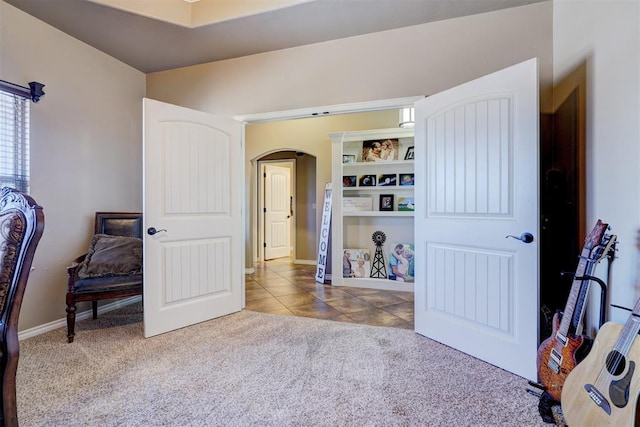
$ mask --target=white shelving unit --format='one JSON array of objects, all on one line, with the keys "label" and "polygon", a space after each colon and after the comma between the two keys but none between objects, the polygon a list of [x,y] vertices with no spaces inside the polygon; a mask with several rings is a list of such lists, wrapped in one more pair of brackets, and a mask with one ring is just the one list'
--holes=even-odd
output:
[{"label": "white shelving unit", "polygon": [[[368,249],[370,256],[369,266],[373,266],[376,247],[372,239],[373,232],[382,231],[387,236],[383,246],[384,266],[388,277],[390,272],[389,255],[397,243],[413,244],[414,234],[413,210],[403,210],[402,205],[413,200],[414,190],[413,181],[414,163],[411,155],[405,160],[408,152],[412,152],[414,144],[413,129],[394,128],[374,130],[333,133],[329,135],[332,141],[332,187],[332,285],[403,291],[413,291],[413,283],[380,278],[371,278],[368,271],[365,277],[343,277],[341,265],[345,249]],[[392,153],[397,153],[384,160],[366,161],[365,154],[377,142],[381,143],[386,140],[391,140]],[[391,210],[383,210],[380,205],[389,200],[392,195]]]}]

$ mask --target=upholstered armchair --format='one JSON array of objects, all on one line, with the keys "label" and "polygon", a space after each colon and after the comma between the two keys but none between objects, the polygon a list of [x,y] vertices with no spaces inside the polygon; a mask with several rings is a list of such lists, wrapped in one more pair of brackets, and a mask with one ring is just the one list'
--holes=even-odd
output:
[{"label": "upholstered armchair", "polygon": [[16,375],[19,355],[18,322],[21,305],[36,248],[44,229],[44,214],[42,208],[29,196],[11,188],[5,187],[0,190],[0,371],[2,392],[0,426],[17,426]]},{"label": "upholstered armchair", "polygon": [[91,301],[93,320],[97,318],[98,300],[129,297],[142,294],[143,285],[142,262],[142,217],[141,213],[96,212],[94,235],[87,253],[75,259],[73,263],[67,268],[68,286],[66,297],[67,312],[68,342],[73,342],[75,334],[76,302]]}]

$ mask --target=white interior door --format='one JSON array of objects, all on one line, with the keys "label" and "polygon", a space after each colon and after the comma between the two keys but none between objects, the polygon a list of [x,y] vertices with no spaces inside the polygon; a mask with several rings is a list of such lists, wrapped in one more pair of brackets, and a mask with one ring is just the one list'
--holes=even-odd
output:
[{"label": "white interior door", "polygon": [[279,166],[271,164],[264,164],[264,222],[265,226],[264,243],[265,260],[290,256],[291,252],[291,218],[292,214],[291,181],[291,168]]},{"label": "white interior door", "polygon": [[147,231],[152,227],[159,231],[154,234],[147,232],[144,239],[144,335],[148,337],[241,310],[244,281],[243,269],[244,255],[243,229],[244,217],[241,207],[244,186],[237,184],[244,182],[241,124],[230,118],[220,117],[144,98],[143,104],[144,130],[143,153],[144,171],[144,226]]},{"label": "white interior door", "polygon": [[[415,327],[417,332],[526,378],[535,380],[539,321],[538,264],[538,89],[537,60],[533,59],[416,102],[415,151],[416,210],[415,220],[416,277],[415,292]],[[534,242],[528,243],[507,236],[519,237],[526,232],[533,234]]]}]

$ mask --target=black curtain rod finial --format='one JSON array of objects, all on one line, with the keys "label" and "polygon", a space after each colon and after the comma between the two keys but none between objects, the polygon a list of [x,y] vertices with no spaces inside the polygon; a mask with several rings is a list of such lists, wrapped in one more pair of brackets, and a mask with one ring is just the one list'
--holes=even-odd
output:
[{"label": "black curtain rod finial", "polygon": [[32,102],[37,103],[40,99],[46,93],[42,90],[45,85],[35,81],[29,83],[29,88],[22,86],[9,82],[0,79],[0,90],[6,91],[15,95],[20,96],[24,98],[28,98],[32,100]]},{"label": "black curtain rod finial", "polygon": [[43,88],[45,85],[38,82],[29,82],[30,92],[32,102],[37,103],[40,99],[41,97],[45,95]]}]

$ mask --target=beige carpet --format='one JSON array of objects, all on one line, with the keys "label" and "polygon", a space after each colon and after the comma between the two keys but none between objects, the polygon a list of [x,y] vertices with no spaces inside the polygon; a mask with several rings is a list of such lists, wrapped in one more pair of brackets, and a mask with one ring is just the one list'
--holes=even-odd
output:
[{"label": "beige carpet", "polygon": [[21,426],[413,426],[545,426],[537,412],[537,398],[526,393],[526,380],[420,336],[411,331],[245,311],[149,339],[143,339],[140,306],[136,304],[104,315],[99,319],[78,322],[76,342],[67,345],[64,328],[22,341],[18,380],[19,419]]}]

